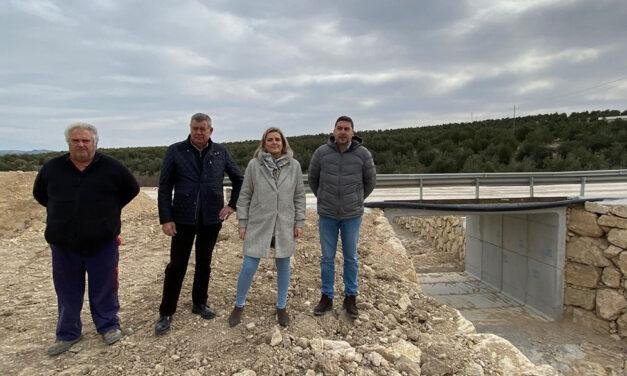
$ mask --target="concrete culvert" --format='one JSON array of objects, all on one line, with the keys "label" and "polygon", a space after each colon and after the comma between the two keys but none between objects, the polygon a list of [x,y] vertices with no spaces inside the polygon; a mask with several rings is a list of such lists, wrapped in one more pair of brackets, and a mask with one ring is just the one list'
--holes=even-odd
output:
[{"label": "concrete culvert", "polygon": [[[385,207],[385,215],[392,222],[401,242],[405,245],[418,273],[422,290],[437,300],[460,310],[461,314],[472,322],[479,332],[494,333],[509,340],[536,364],[549,363],[565,374],[585,374],[584,369],[606,368],[612,372],[622,371],[626,349],[624,340],[620,340],[620,335],[611,333],[611,325],[600,332],[598,322],[583,328],[581,318],[573,320],[573,309],[582,310],[565,302],[565,293],[576,287],[565,281],[565,269],[572,261],[566,250],[573,233],[568,231],[568,213],[575,208],[585,205],[598,208],[602,204],[580,199],[557,199],[543,198],[543,202],[504,202],[500,199],[485,203],[451,202],[405,203],[391,202],[367,204],[372,207]],[[614,219],[604,219],[605,223],[619,223]],[[614,280],[613,274],[607,273],[609,280]]]}]

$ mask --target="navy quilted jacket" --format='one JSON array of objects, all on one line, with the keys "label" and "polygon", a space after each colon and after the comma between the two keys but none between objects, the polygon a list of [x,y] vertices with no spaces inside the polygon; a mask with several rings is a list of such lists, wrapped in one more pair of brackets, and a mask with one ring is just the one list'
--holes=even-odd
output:
[{"label": "navy quilted jacket", "polygon": [[224,173],[227,174],[232,183],[232,191],[228,205],[235,209],[243,179],[242,175],[237,165],[225,147],[219,144],[212,142],[202,161],[203,168],[200,170],[195,153],[200,153],[191,143],[188,136],[187,140],[173,144],[168,148],[164,158],[159,181],[158,200],[160,223],[173,222],[183,224],[196,224],[198,219],[202,218],[202,224],[220,223],[219,212],[224,205],[223,188]]}]

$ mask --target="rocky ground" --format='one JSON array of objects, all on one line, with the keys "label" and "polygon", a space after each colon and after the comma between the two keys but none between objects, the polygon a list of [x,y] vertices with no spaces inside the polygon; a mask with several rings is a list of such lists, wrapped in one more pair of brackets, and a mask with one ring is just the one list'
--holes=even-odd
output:
[{"label": "rocky ground", "polygon": [[[191,277],[186,279],[171,333],[157,339],[153,333],[162,286],[164,268],[168,259],[168,238],[161,233],[154,201],[141,194],[123,212],[123,244],[120,249],[120,314],[126,336],[113,346],[105,346],[91,323],[88,307],[83,309],[84,337],[69,353],[49,358],[44,349],[53,342],[57,310],[51,275],[49,248],[43,238],[45,212],[30,197],[34,173],[0,173],[0,257],[4,266],[0,271],[0,374],[7,375],[248,375],[552,375],[557,373],[552,367],[534,365],[507,341],[490,334],[477,334],[472,325],[454,310],[421,293],[413,264],[382,213],[375,211],[364,216],[360,248],[360,318],[352,322],[342,313],[339,299],[334,313],[316,318],[311,312],[319,297],[319,252],[315,213],[308,212],[304,238],[299,242],[294,260],[288,307],[292,321],[287,329],[277,328],[274,310],[276,276],[272,261],[262,261],[252,288],[242,324],[232,329],[225,322],[232,305],[236,280],[242,257],[234,217],[226,222],[214,253],[212,277],[209,290],[209,304],[218,310],[218,317],[207,322],[190,312]],[[341,296],[341,259],[337,260],[337,294]]]}]

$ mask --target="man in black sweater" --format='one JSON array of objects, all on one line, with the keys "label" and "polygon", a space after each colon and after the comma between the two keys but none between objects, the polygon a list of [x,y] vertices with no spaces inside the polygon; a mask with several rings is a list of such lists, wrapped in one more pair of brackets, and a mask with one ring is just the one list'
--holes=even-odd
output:
[{"label": "man in black sweater", "polygon": [[103,337],[104,342],[109,345],[118,341],[123,336],[119,326],[118,277],[118,242],[121,225],[121,209],[139,193],[138,183],[128,169],[111,157],[96,152],[98,137],[97,130],[92,124],[76,123],[67,127],[65,135],[69,148],[69,153],[52,159],[43,165],[36,178],[33,190],[34,197],[47,211],[45,237],[52,251],[53,280],[58,302],[58,319],[55,342],[47,351],[52,356],[63,353],[80,340],[82,327],[80,315],[82,309],[85,286],[85,272],[89,280],[88,292],[91,314],[97,330]]}]

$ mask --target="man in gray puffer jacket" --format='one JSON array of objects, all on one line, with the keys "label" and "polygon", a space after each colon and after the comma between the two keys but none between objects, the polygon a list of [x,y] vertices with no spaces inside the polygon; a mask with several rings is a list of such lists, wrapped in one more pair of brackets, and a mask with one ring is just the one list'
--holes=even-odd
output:
[{"label": "man in gray puffer jacket", "polygon": [[322,255],[321,260],[321,300],[314,309],[314,315],[322,315],[332,310],[334,293],[335,267],[334,263],[339,233],[342,239],[344,292],[345,296],[343,306],[349,316],[357,318],[356,296],[358,291],[358,282],[357,278],[358,266],[357,246],[364,207],[364,200],[373,191],[376,181],[376,171],[371,153],[362,144],[362,140],[354,134],[354,124],[349,116],[341,116],[336,121],[333,134],[328,141],[314,152],[309,166],[308,183],[317,200],[317,211],[319,215],[319,231]]}]

